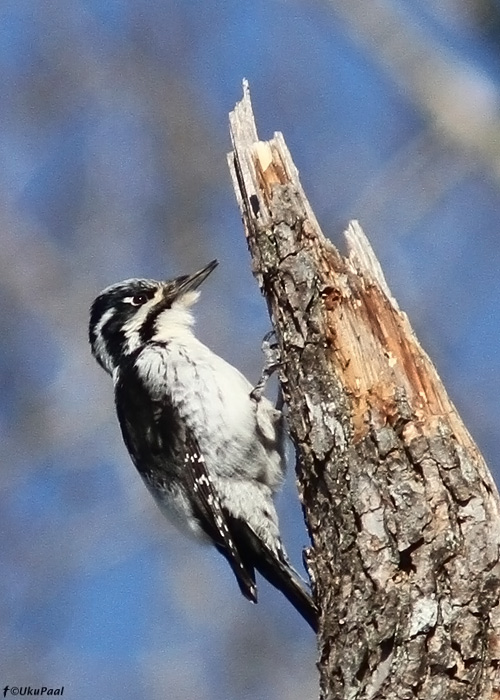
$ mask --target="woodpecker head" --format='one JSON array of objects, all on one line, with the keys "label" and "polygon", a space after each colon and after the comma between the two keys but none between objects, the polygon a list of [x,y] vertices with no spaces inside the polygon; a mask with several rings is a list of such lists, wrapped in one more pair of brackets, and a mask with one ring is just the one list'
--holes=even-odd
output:
[{"label": "woodpecker head", "polygon": [[119,366],[122,359],[151,341],[166,341],[190,332],[194,321],[190,308],[197,300],[199,296],[198,288],[219,263],[214,260],[196,273],[179,277],[173,280],[164,282],[147,279],[130,279],[110,286],[103,290],[93,303],[90,311],[89,338],[93,355],[101,366],[111,374]]}]

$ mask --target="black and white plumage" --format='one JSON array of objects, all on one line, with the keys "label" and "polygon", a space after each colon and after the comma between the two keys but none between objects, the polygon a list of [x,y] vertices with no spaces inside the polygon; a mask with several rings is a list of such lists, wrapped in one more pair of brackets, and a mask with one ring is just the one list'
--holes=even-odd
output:
[{"label": "black and white plumage", "polygon": [[317,630],[317,610],[300,578],[290,565],[281,541],[273,497],[283,481],[285,466],[283,447],[283,416],[267,399],[251,397],[252,386],[238,370],[213,353],[193,336],[191,307],[199,297],[198,287],[216,266],[218,261],[213,261],[197,273],[166,282],[142,279],[131,279],[108,287],[95,300],[91,309],[89,336],[93,354],[101,366],[113,377],[116,409],[125,444],[139,473],[164,514],[182,529],[201,540],[211,542],[230,564],[243,594],[253,602],[257,601],[255,568],[285,595],[313,628]]}]

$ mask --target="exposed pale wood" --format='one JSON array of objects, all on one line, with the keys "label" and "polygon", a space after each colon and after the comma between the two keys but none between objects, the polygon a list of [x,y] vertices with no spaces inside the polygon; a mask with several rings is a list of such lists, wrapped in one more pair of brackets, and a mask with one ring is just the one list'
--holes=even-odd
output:
[{"label": "exposed pale wood", "polygon": [[486,464],[453,406],[430,359],[419,345],[407,318],[392,297],[379,264],[359,224],[352,222],[345,235],[349,254],[346,258],[323,236],[299,181],[298,174],[281,134],[266,142],[258,141],[247,85],[242,100],[231,115],[233,149],[229,162],[257,279],[266,299],[282,353],[281,383],[288,406],[291,433],[297,449],[297,474],[312,546],[306,558],[323,616],[319,637],[321,699],[473,699],[500,698],[500,566],[499,559],[500,537],[499,497]]}]

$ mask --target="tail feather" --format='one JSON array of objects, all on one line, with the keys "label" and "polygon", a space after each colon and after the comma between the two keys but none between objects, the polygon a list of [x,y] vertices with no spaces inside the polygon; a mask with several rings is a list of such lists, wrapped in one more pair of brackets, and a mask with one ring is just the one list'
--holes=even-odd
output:
[{"label": "tail feather", "polygon": [[266,580],[283,593],[289,601],[308,623],[316,634],[318,630],[318,609],[301,578],[288,561],[285,553],[282,549],[277,556],[258,538],[252,530],[248,528],[248,537],[252,543],[252,548],[257,556],[252,563],[259,572]]},{"label": "tail feather", "polygon": [[258,570],[268,581],[284,594],[289,601],[308,623],[316,634],[318,630],[318,610],[311,596],[306,590],[301,582],[294,576],[295,572],[288,564],[275,559],[273,565],[267,565],[265,558],[261,563]]},{"label": "tail feather", "polygon": [[[318,629],[318,611],[317,607],[299,575],[290,564],[282,547],[276,553],[266,545],[247,524],[240,520],[232,517],[228,514],[232,535],[246,569],[253,574],[255,568],[270,583],[284,594],[289,601],[308,623],[316,633]],[[241,590],[247,599],[257,603],[256,588],[249,592],[231,562],[230,558],[226,557],[231,565],[238,581]]]}]

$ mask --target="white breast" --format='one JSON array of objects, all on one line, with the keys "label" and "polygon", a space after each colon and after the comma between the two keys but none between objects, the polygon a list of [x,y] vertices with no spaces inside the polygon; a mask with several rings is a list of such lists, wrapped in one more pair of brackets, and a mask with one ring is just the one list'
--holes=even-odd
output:
[{"label": "white breast", "polygon": [[250,398],[251,384],[237,369],[212,352],[192,335],[187,342],[182,339],[171,340],[168,344],[149,345],[137,358],[136,365],[140,373],[157,399],[167,394],[197,439],[211,473],[220,477],[238,476],[254,478],[267,484],[274,492],[282,482],[284,467],[281,442],[281,436],[276,436],[280,415],[264,397],[258,404]]}]

